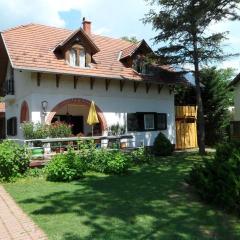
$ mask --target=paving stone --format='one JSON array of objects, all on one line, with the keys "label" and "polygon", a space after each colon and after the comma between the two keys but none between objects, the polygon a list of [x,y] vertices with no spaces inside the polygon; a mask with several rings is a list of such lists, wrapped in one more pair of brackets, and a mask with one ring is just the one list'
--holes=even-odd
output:
[{"label": "paving stone", "polygon": [[15,202],[12,198],[0,184],[0,240],[47,240],[47,237],[43,231],[29,218]]}]

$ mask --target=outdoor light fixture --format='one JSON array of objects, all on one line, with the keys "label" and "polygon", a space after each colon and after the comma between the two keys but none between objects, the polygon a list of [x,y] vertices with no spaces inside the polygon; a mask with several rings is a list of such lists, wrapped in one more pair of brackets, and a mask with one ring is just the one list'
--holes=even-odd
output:
[{"label": "outdoor light fixture", "polygon": [[48,103],[47,101],[43,101],[41,102],[43,115],[45,116],[47,111]]}]

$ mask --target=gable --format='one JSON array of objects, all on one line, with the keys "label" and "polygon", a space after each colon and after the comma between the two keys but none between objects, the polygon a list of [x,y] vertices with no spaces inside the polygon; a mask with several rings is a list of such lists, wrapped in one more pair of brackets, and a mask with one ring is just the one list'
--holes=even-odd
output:
[{"label": "gable", "polygon": [[56,52],[60,51],[63,53],[64,53],[74,45],[78,44],[79,45],[83,46],[91,55],[95,54],[100,51],[99,49],[90,37],[80,28],[81,29],[79,29],[71,34],[64,40],[59,44],[58,44],[54,50],[54,52]]}]

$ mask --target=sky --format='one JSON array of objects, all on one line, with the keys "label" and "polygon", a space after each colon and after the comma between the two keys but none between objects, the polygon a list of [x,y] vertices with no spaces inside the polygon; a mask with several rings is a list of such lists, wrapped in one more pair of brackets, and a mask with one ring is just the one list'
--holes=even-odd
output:
[{"label": "sky", "polygon": [[[94,33],[118,38],[125,36],[136,36],[138,40],[145,39],[154,50],[158,47],[152,39],[157,33],[153,31],[151,25],[144,25],[141,20],[151,7],[144,0],[77,0],[0,0],[0,7],[1,11],[0,20],[0,31],[23,24],[34,23],[38,23],[53,26],[72,29],[76,29],[80,27],[82,22],[82,18],[84,17],[92,22],[92,28]],[[229,31],[228,40],[224,43],[226,52],[240,52],[240,22],[228,22],[226,21],[221,23],[212,25],[209,29],[213,32]],[[217,67],[231,67],[236,69],[236,72],[240,71],[240,56],[225,61]]]}]

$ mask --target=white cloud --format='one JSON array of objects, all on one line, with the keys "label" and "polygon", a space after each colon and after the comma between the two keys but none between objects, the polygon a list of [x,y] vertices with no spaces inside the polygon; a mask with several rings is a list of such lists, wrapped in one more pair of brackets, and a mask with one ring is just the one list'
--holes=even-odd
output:
[{"label": "white cloud", "polygon": [[0,20],[0,28],[1,30],[18,25],[33,22],[39,23],[46,24],[59,27],[64,27],[66,22],[60,17],[59,12],[64,11],[68,11],[72,9],[80,10],[84,8],[89,4],[87,0],[44,0],[34,0],[36,1],[28,0],[12,0],[10,1],[0,0],[0,7],[1,11]]}]

